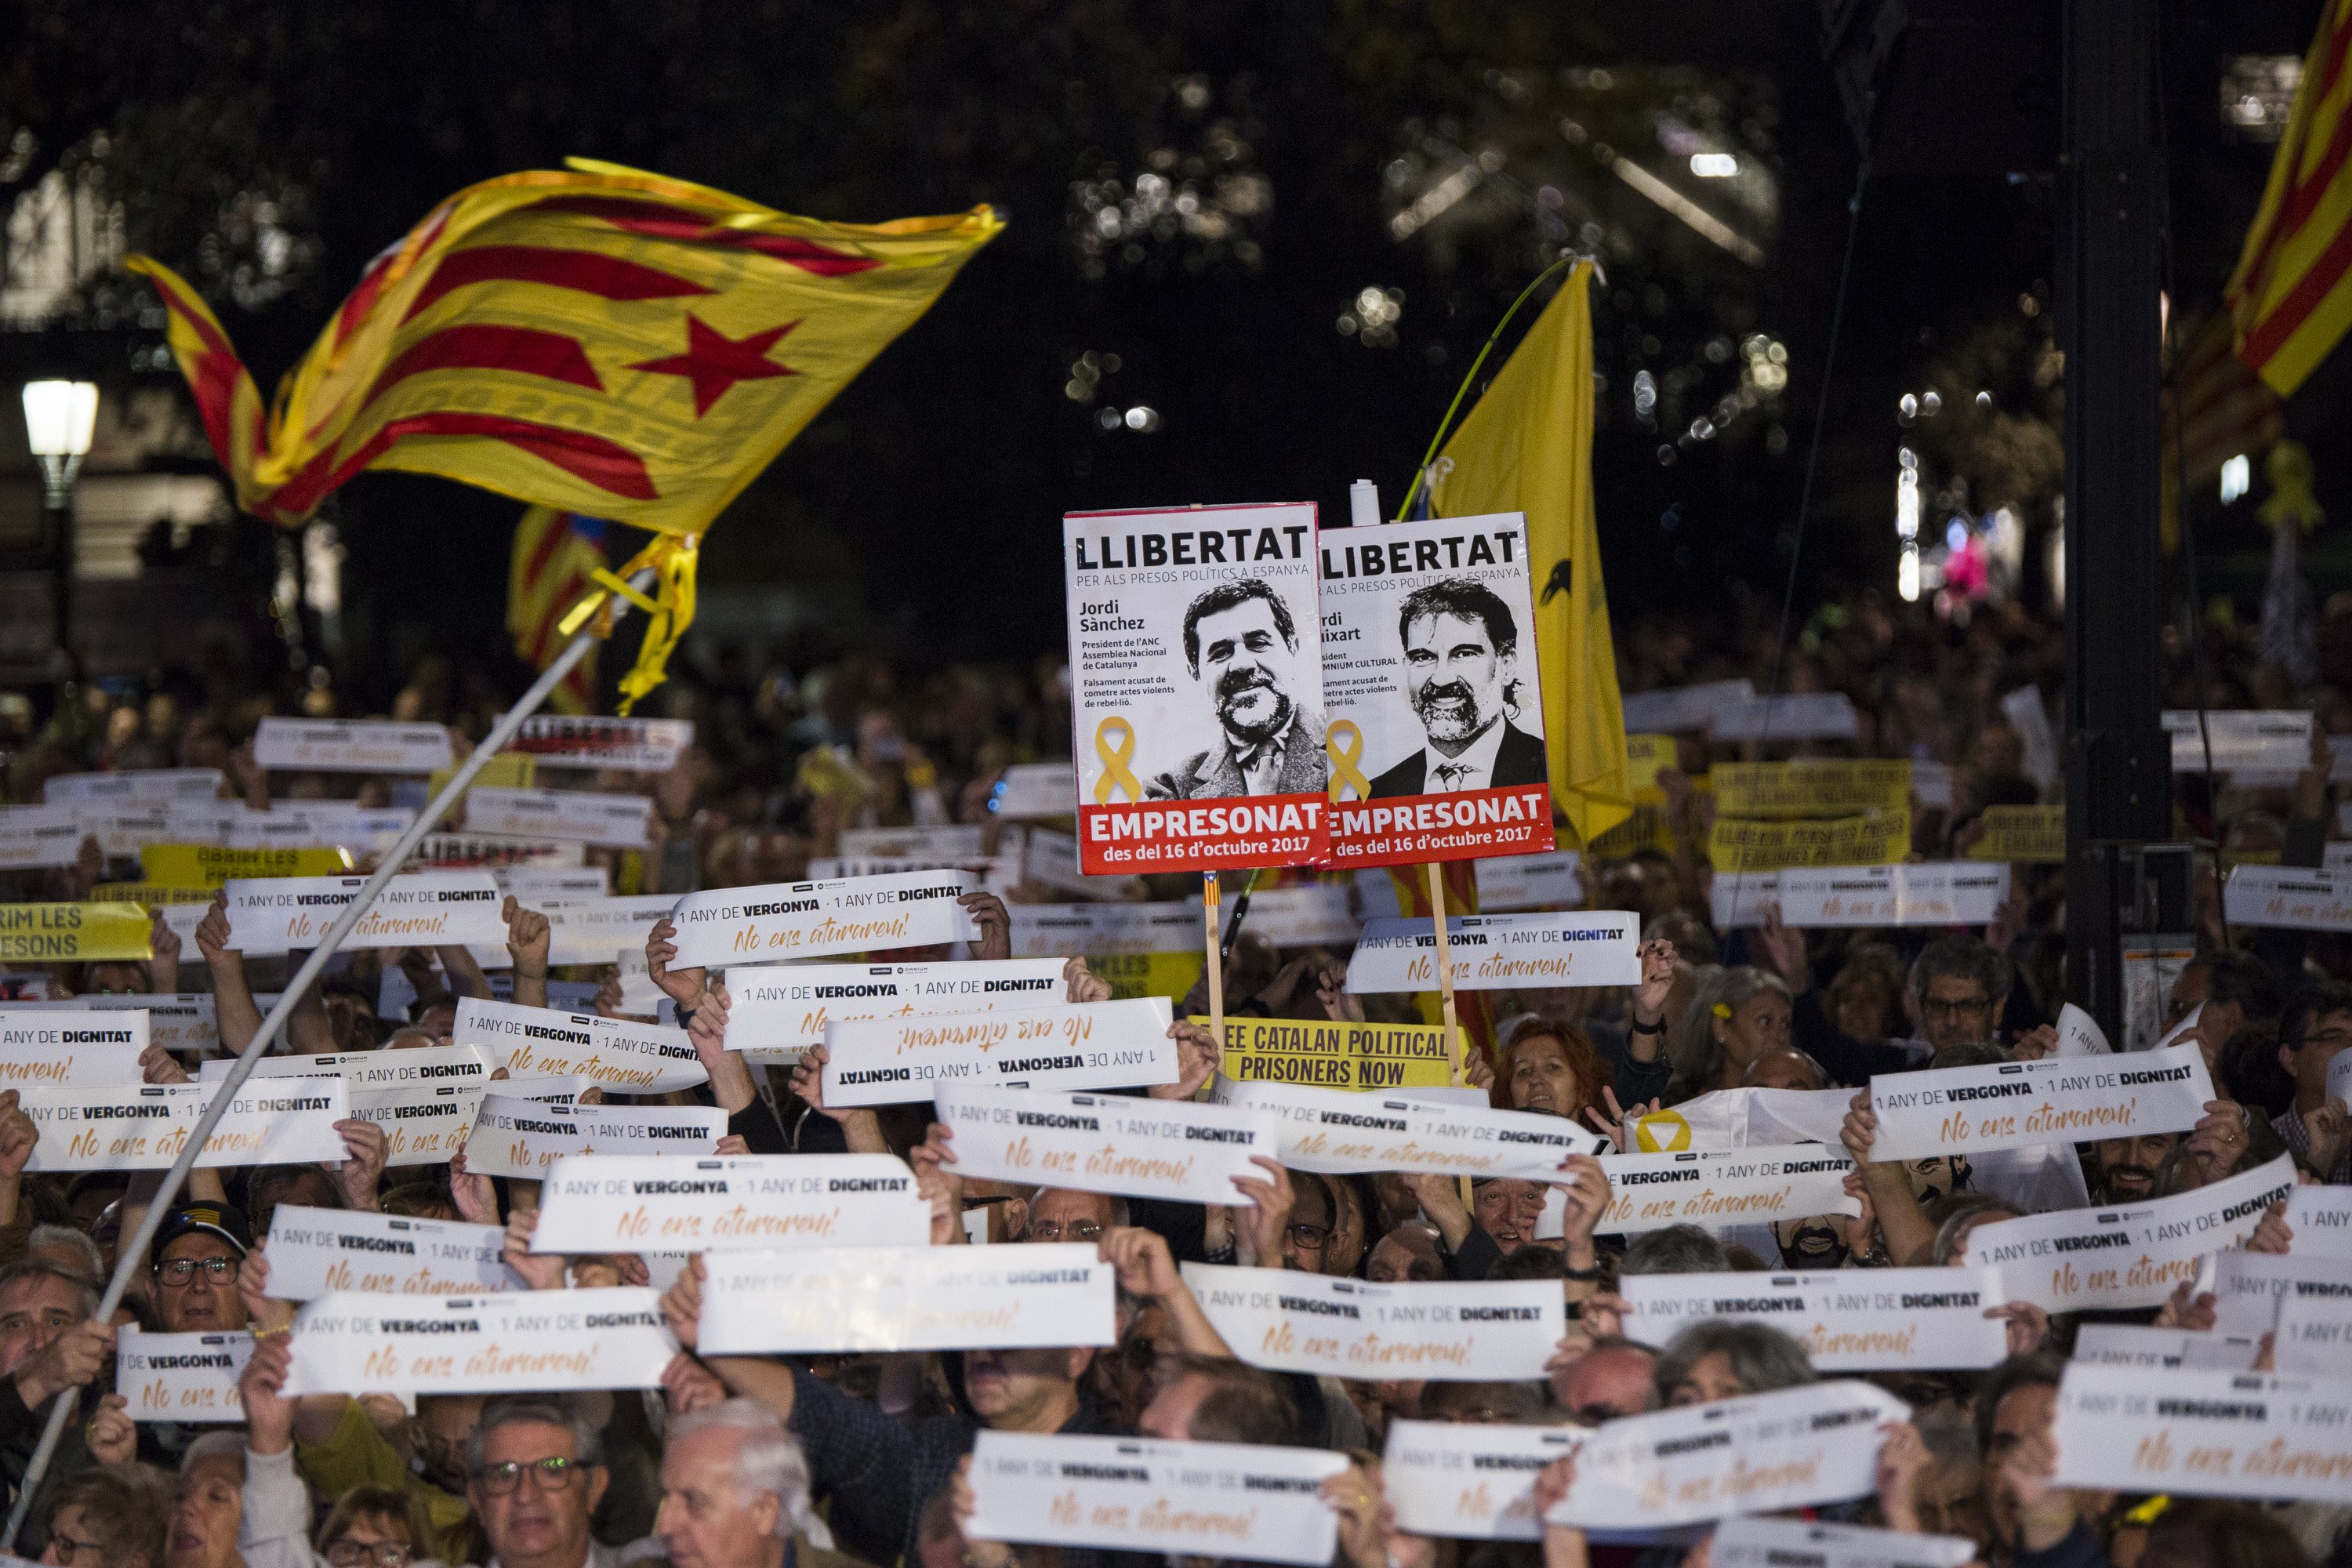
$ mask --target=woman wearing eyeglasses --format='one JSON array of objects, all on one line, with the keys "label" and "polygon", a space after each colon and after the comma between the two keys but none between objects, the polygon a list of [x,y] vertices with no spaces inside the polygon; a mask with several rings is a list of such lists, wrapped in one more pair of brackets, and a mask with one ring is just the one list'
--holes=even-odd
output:
[{"label": "woman wearing eyeglasses", "polygon": [[292,1444],[295,1402],[279,1393],[290,1362],[290,1340],[280,1332],[261,1339],[239,1382],[247,1423],[243,1491],[243,1568],[441,1568],[433,1552],[434,1531],[420,1498],[412,1491],[373,1486],[354,1486],[338,1500],[317,1531],[315,1549],[308,1529],[312,1514],[308,1489],[296,1471]]},{"label": "woman wearing eyeglasses", "polygon": [[164,1478],[147,1467],[106,1465],[81,1470],[54,1487],[46,1529],[47,1544],[38,1560],[56,1568],[162,1568],[170,1495]]}]

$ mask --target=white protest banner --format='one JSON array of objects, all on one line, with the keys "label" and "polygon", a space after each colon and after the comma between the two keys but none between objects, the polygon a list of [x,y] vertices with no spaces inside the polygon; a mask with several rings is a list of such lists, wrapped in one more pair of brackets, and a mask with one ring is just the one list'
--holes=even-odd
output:
[{"label": "white protest banner", "polygon": [[2011,868],[2005,863],[1950,861],[1836,868],[1787,868],[1775,874],[1783,922],[1792,927],[1824,928],[1981,925],[1994,921],[2009,893]]},{"label": "white protest banner", "polygon": [[2055,1479],[2061,1486],[2146,1492],[2352,1503],[2352,1380],[2179,1370],[2152,1374],[2141,1368],[2075,1363],[2067,1364],[2059,1391],[2053,1434],[2058,1452]]},{"label": "white protest banner", "polygon": [[2277,1325],[2284,1300],[2306,1284],[2325,1288],[2346,1276],[2341,1261],[2305,1252],[2299,1242],[2288,1254],[2256,1253],[2241,1248],[2217,1254],[2210,1284],[2200,1281],[2200,1292],[2210,1291],[2215,1300],[2215,1327],[2221,1331],[2255,1335],[2269,1334]]},{"label": "white protest banner", "polygon": [[629,848],[647,847],[647,826],[654,803],[649,795],[533,788],[510,788],[477,785],[468,791],[464,805],[466,826],[472,831]]},{"label": "white protest banner", "polygon": [[730,967],[719,978],[730,995],[727,1044],[756,1065],[795,1065],[802,1052],[823,1042],[829,1023],[1007,1008],[1022,1009],[1061,1003],[1066,996],[1063,958],[1045,958],[866,965],[822,963]]},{"label": "white protest banner", "polygon": [[1873,1492],[1883,1424],[1908,1419],[1909,1406],[1868,1383],[1834,1380],[1610,1421],[1590,1434],[1578,1454],[1573,1486],[1546,1518],[1589,1529],[1645,1529],[1847,1500]]},{"label": "white protest banner", "polygon": [[1345,868],[1548,852],[1554,845],[1525,514],[1513,512],[1355,527],[1320,539],[1322,679],[1328,708],[1328,753],[1336,777],[1330,809],[1331,864]]},{"label": "white protest banner", "polygon": [[103,1086],[138,1083],[142,1076],[139,1058],[150,1044],[148,1014],[143,1010],[101,1011],[78,1006],[52,1007],[35,1013],[15,1005],[0,1005],[0,1089],[37,1086]]},{"label": "white protest banner", "polygon": [[1582,903],[1584,896],[1580,855],[1572,849],[1477,861],[1475,876],[1481,910],[1491,913],[1532,910]]},{"label": "white protest banner", "polygon": [[[660,894],[612,897],[599,896],[542,908],[551,930],[550,964],[611,963],[625,953],[642,954],[652,927],[669,915],[678,900],[673,895]],[[530,900],[518,892],[517,898],[530,906]]]},{"label": "white protest banner", "polygon": [[1075,770],[1067,762],[1008,765],[991,793],[988,808],[1004,820],[1034,820],[1072,816],[1076,807],[1076,783]]},{"label": "white protest banner", "polygon": [[1395,1419],[1389,1423],[1381,1471],[1383,1488],[1400,1529],[1419,1535],[1460,1539],[1531,1541],[1540,1540],[1543,1527],[1534,1510],[1533,1483],[1537,1473],[1554,1460],[1573,1455],[1590,1434],[1585,1427],[1567,1426],[1524,1426]]},{"label": "white protest banner", "polygon": [[1778,903],[1780,871],[1752,871],[1716,873],[1710,879],[1711,922],[1720,931],[1761,925],[1765,908]]},{"label": "white protest banner", "polygon": [[708,1082],[708,1075],[685,1031],[591,1014],[559,1013],[551,1009],[465,997],[458,1000],[452,1038],[457,1045],[481,1047],[511,1076],[572,1076],[635,1094],[666,1093]]},{"label": "white protest banner", "polygon": [[823,1091],[827,1107],[899,1103],[929,1099],[939,1084],[1001,1083],[1013,1087],[1050,1089],[1124,1088],[1171,1083],[1180,1077],[1175,1044],[1169,1035],[1173,1013],[1166,997],[1150,997],[1097,1003],[828,1023],[824,1042],[831,1057],[823,1073]]},{"label": "white protest banner", "polygon": [[216,797],[223,780],[221,770],[205,768],[174,768],[57,774],[43,781],[43,804],[53,805],[157,805],[176,801]]},{"label": "white protest banner", "polygon": [[1559,1289],[1548,1280],[1380,1284],[1275,1268],[1186,1263],[1181,1270],[1209,1320],[1240,1360],[1269,1370],[1363,1380],[1417,1377],[1435,1381],[1510,1381],[1538,1378],[1566,1325]]},{"label": "white protest banner", "polygon": [[516,865],[574,868],[583,865],[586,847],[577,842],[558,842],[480,834],[436,833],[427,835],[418,846],[412,863],[424,868],[500,869]]},{"label": "white protest banner", "polygon": [[1664,1109],[1624,1119],[1625,1145],[1631,1152],[1643,1153],[1726,1150],[1804,1143],[1836,1144],[1853,1096],[1844,1089],[1812,1090],[1746,1088],[1709,1091]]},{"label": "white protest banner", "polygon": [[75,865],[84,834],[84,824],[74,810],[58,806],[0,806],[0,868],[62,868]]},{"label": "white protest banner", "polygon": [[526,719],[519,734],[504,749],[533,757],[537,766],[581,768],[656,773],[669,772],[693,741],[694,724],[689,721],[541,714]]},{"label": "white protest banner", "polygon": [[1974,1540],[1961,1536],[1926,1534],[1864,1526],[1742,1515],[1724,1520],[1714,1532],[1708,1550],[1709,1568],[1959,1568],[1976,1559],[1979,1549]]},{"label": "white protest banner", "polygon": [[[1449,916],[1447,926],[1455,988],[1472,990],[1633,985],[1640,984],[1638,916],[1620,911],[1557,911],[1492,916]],[[1346,990],[1353,994],[1435,990],[1438,984],[1435,937],[1429,920],[1417,918],[1368,921],[1349,962]]]},{"label": "white protest banner", "polygon": [[894,1155],[867,1153],[695,1157],[685,1155],[597,1153],[561,1157],[547,1170],[533,1252],[708,1252],[864,1246],[922,1247],[929,1241],[929,1208],[907,1165]]},{"label": "white protest banner", "polygon": [[[386,1134],[388,1168],[445,1163],[466,1143],[488,1086],[486,1080],[476,1079],[457,1083],[411,1082],[374,1088],[347,1087],[351,1116],[375,1123]],[[522,1082],[567,1085],[561,1102],[569,1103],[577,1094],[578,1079],[534,1079]],[[498,1087],[523,1097],[520,1083],[505,1082]]]},{"label": "white protest banner", "polygon": [[299,771],[344,771],[394,773],[428,773],[453,766],[453,754],[448,731],[438,724],[367,721],[320,721],[266,716],[260,722],[253,741],[255,759],[264,769]]},{"label": "white protest banner", "polygon": [[2057,1023],[2058,1040],[2055,1054],[2058,1058],[2078,1059],[2090,1057],[2112,1055],[2112,1047],[2104,1032],[2094,1018],[2080,1007],[2070,1002],[2063,1005]]},{"label": "white protest banner", "polygon": [[2299,868],[2240,864],[2231,868],[2223,893],[2224,919],[2231,924],[2338,931],[2352,931],[2352,875]]},{"label": "white protest banner", "polygon": [[2098,1364],[2137,1367],[2145,1370],[2177,1369],[2251,1372],[2262,1348],[2258,1337],[2219,1332],[2161,1329],[2144,1325],[2085,1322],[2078,1328],[2072,1360]]},{"label": "white protest banner", "polygon": [[2179,1282],[2195,1279],[2205,1256],[2242,1246],[2270,1205],[2294,1190],[2293,1158],[2284,1154],[2263,1166],[2187,1193],[2126,1207],[2065,1210],[1981,1225],[1969,1233],[1965,1266],[2000,1268],[2007,1295],[2055,1311],[2159,1306]]},{"label": "white protest banner", "polygon": [[493,873],[502,892],[516,899],[526,907],[544,911],[554,906],[580,906],[610,897],[610,873],[604,866],[547,867],[520,865],[495,868]]},{"label": "white protest banner", "polygon": [[218,1036],[214,996],[211,993],[174,994],[95,994],[58,1001],[9,1000],[0,1004],[0,1026],[5,1026],[5,1015],[79,1011],[144,1014],[147,1042],[174,1052],[205,1052],[217,1048]]},{"label": "white protest banner", "polygon": [[1756,697],[1752,684],[1745,678],[1622,695],[1623,728],[1628,734],[1654,732],[1666,734],[1706,731],[1713,726],[1720,710],[1747,703]]},{"label": "white protest banner", "polygon": [[337,1290],[405,1296],[457,1296],[516,1289],[520,1283],[504,1264],[505,1227],[283,1204],[275,1208],[266,1240],[270,1297],[299,1303]]},{"label": "white protest banner", "polygon": [[247,1331],[152,1333],[131,1326],[120,1330],[116,1346],[116,1392],[127,1400],[127,1413],[134,1422],[237,1423],[245,1420],[237,1382],[256,1343]]},{"label": "white protest banner", "polygon": [[957,1172],[963,1176],[1182,1202],[1223,1205],[1239,1201],[1231,1179],[1237,1174],[1263,1180],[1266,1173],[1251,1163],[1252,1156],[1276,1157],[1276,1120],[1265,1111],[1216,1104],[977,1086],[940,1086],[935,1091],[937,1119],[954,1133]]},{"label": "white protest banner", "polygon": [[1022,958],[1082,954],[1090,956],[1191,952],[1202,947],[1202,929],[1199,905],[1186,902],[1128,903],[1017,904],[1010,905],[1013,952]]},{"label": "white protest banner", "polygon": [[[497,946],[502,952],[506,932],[500,892],[488,872],[437,871],[402,874],[392,879],[342,942],[346,949],[463,944]],[[225,885],[231,929],[230,945],[247,953],[278,953],[315,947],[369,879],[355,876],[232,879]]]},{"label": "white protest banner", "polygon": [[1605,1233],[1630,1234],[1688,1223],[1710,1228],[1858,1212],[1858,1205],[1844,1194],[1843,1180],[1853,1165],[1843,1149],[1822,1144],[1747,1147],[1739,1150],[1600,1155],[1613,1196],[1597,1228]]},{"label": "white protest banner", "polygon": [[2284,1375],[2308,1373],[2342,1377],[2352,1371],[2352,1281],[2339,1267],[2331,1278],[2292,1280],[2280,1302],[2274,1338],[2275,1371]]},{"label": "white protest banner", "polygon": [[2045,1058],[2038,1060],[1874,1075],[1870,1082],[1871,1107],[1878,1121],[1874,1160],[1900,1161],[2048,1143],[2137,1137],[2189,1130],[2201,1119],[2215,1092],[2199,1046],[2185,1044],[2119,1058]]},{"label": "white protest banner", "polygon": [[1314,864],[1326,858],[1328,764],[1317,632],[1316,507],[1306,503],[1066,514],[1063,529],[1081,860],[1089,875]]},{"label": "white protest banner", "polygon": [[[95,839],[101,854],[109,858],[137,858],[141,850],[150,845],[172,842],[174,837],[173,814],[160,808],[113,809],[83,806],[71,809],[77,826],[74,841],[77,853],[81,837]],[[0,816],[0,836],[7,832],[8,819]],[[0,858],[7,855],[6,844],[0,843]],[[26,811],[45,808],[9,808]]]},{"label": "white protest banner", "polygon": [[974,1443],[971,1479],[977,1507],[963,1527],[968,1539],[1096,1548],[1124,1552],[1289,1563],[1313,1568],[1330,1563],[1337,1539],[1337,1513],[1319,1495],[1322,1481],[1347,1469],[1346,1455],[1320,1448],[982,1431]]},{"label": "white protest banner", "polygon": [[1282,1164],[1321,1173],[1401,1172],[1522,1179],[1541,1183],[1558,1181],[1559,1166],[1570,1153],[1595,1154],[1606,1141],[1562,1117],[1424,1101],[1401,1097],[1255,1080],[1234,1085],[1230,1103],[1269,1111],[1277,1121]]},{"label": "white protest banner", "polygon": [[[140,1085],[133,1077],[119,1087],[30,1088],[21,1090],[19,1105],[41,1134],[26,1169],[35,1172],[162,1169],[173,1164],[215,1093],[218,1085]],[[348,1152],[332,1124],[348,1114],[344,1088],[339,1079],[294,1084],[248,1083],[240,1090],[194,1162],[199,1167],[342,1162]]]},{"label": "white protest banner", "polygon": [[[399,1085],[458,1083],[480,1086],[498,1064],[490,1052],[475,1046],[456,1045],[445,1047],[410,1047],[338,1053],[261,1057],[256,1060],[252,1075],[254,1079],[338,1077],[355,1089],[385,1088]],[[235,1064],[234,1058],[206,1061],[199,1066],[199,1081],[209,1082],[225,1078]]]},{"label": "white protest banner", "polygon": [[1131,877],[1088,877],[1082,868],[1078,841],[1075,836],[1039,828],[1026,829],[1019,859],[1019,879],[1088,900],[1124,900],[1131,890],[1139,895],[1143,889],[1141,879]]},{"label": "white protest banner", "polygon": [[717,1107],[551,1105],[496,1091],[484,1096],[465,1150],[469,1173],[541,1179],[557,1161],[571,1154],[662,1152],[710,1157],[726,1131],[727,1112]]},{"label": "white protest banner", "polygon": [[933,1247],[920,1243],[825,1247],[791,1252],[716,1252],[706,1255],[697,1350],[703,1354],[815,1353],[1110,1345],[1115,1342],[1115,1271],[1093,1243],[983,1247]]},{"label": "white protest banner", "polygon": [[1716,741],[1791,741],[1822,739],[1855,739],[1858,734],[1857,715],[1851,699],[1843,692],[1815,692],[1754,698],[1717,708],[1711,731]]},{"label": "white protest banner", "polygon": [[415,812],[404,807],[372,808],[343,801],[273,802],[265,819],[299,824],[300,845],[345,847],[358,853],[387,848],[414,822]]},{"label": "white protest banner", "polygon": [[647,1286],[427,1298],[340,1291],[317,1298],[299,1310],[293,1326],[291,1364],[283,1391],[287,1394],[377,1392],[438,1394],[610,1390],[655,1387],[679,1347],[661,1318],[657,1291]]},{"label": "white protest banner", "polygon": [[2352,1187],[2335,1185],[2297,1186],[2287,1197],[2284,1217],[2293,1235],[2294,1252],[2352,1261]]},{"label": "white protest banner", "polygon": [[2162,726],[2170,736],[2174,772],[2201,773],[2207,769],[2207,738],[2210,734],[2211,766],[2217,773],[2248,770],[2293,775],[2310,765],[2312,715],[2309,711],[2205,710],[2201,717],[2197,710],[2164,710]]},{"label": "white protest banner", "polygon": [[2324,1097],[2352,1108],[2352,1051],[2339,1051],[2329,1062],[2325,1083]]},{"label": "white protest banner", "polygon": [[985,853],[985,827],[979,825],[949,825],[945,826],[844,829],[838,836],[838,854],[845,858],[930,858],[950,860],[980,859]]},{"label": "white protest banner", "polygon": [[686,894],[675,905],[675,967],[716,966],[734,963],[761,963],[977,939],[978,928],[958,901],[978,887],[974,877],[959,870],[935,870],[820,881],[745,887]]},{"label": "white protest banner", "polygon": [[[1327,884],[1257,889],[1251,892],[1244,927],[1280,948],[1324,945],[1341,946],[1357,942],[1362,925],[1351,909],[1348,888]],[[1226,900],[1227,917],[1238,900]],[[1199,900],[1191,900],[1198,924]]]},{"label": "white protest banner", "polygon": [[1662,1346],[1684,1328],[1709,1318],[1767,1322],[1799,1341],[1818,1372],[1853,1373],[1894,1369],[1980,1369],[1997,1364],[2008,1355],[2006,1325],[1985,1312],[2004,1303],[1998,1272],[1990,1268],[1903,1268],[1863,1270],[1839,1269],[1781,1274],[1714,1273],[1626,1276],[1619,1290],[1634,1310],[1622,1321],[1626,1337]]}]

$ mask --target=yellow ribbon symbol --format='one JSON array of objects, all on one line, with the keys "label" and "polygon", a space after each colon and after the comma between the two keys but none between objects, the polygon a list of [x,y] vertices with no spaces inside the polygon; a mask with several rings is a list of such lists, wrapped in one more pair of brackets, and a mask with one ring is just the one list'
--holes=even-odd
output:
[{"label": "yellow ribbon symbol", "polygon": [[1638,1120],[1635,1125],[1637,1150],[1643,1152],[1678,1152],[1689,1146],[1692,1134],[1688,1123],[1679,1112],[1672,1110],[1663,1110]]},{"label": "yellow ribbon symbol", "polygon": [[1343,719],[1332,722],[1327,729],[1326,750],[1330,762],[1329,799],[1334,805],[1339,802],[1343,787],[1353,787],[1358,800],[1369,799],[1371,795],[1370,783],[1359,767],[1363,747],[1362,732],[1355,722]]},{"label": "yellow ribbon symbol", "polygon": [[[1143,785],[1128,765],[1135,752],[1136,735],[1131,724],[1124,716],[1113,715],[1101,721],[1093,744],[1106,770],[1093,788],[1096,804],[1109,804],[1113,789],[1124,790],[1130,804],[1143,800]],[[1118,740],[1116,748],[1107,740],[1116,731]]]}]

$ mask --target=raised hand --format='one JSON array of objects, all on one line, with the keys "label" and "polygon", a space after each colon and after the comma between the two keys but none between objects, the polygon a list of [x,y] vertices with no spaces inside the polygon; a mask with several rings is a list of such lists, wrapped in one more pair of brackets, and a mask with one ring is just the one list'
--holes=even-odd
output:
[{"label": "raised hand", "polygon": [[963,896],[957,900],[979,928],[979,938],[972,945],[972,955],[976,960],[990,961],[1009,960],[1012,956],[1009,912],[1001,898],[992,893],[976,892]]},{"label": "raised hand", "polygon": [[667,917],[650,928],[646,947],[649,976],[657,988],[673,999],[680,1014],[690,1012],[698,1002],[706,983],[707,972],[703,967],[670,968],[677,955],[675,924]]},{"label": "raised hand", "polygon": [[1152,1086],[1146,1090],[1150,1099],[1191,1100],[1217,1071],[1223,1060],[1219,1045],[1210,1028],[1181,1020],[1172,1021],[1166,1034],[1176,1043],[1180,1075],[1174,1083]]},{"label": "raised hand", "polygon": [[1092,973],[1084,957],[1072,957],[1066,961],[1063,973],[1066,1002],[1073,1004],[1086,1004],[1113,1000],[1113,988],[1108,981]]},{"label": "raised hand", "polygon": [[332,1124],[343,1142],[348,1156],[334,1172],[335,1183],[347,1208],[356,1211],[373,1211],[378,1208],[377,1186],[389,1158],[388,1142],[381,1126],[362,1119],[350,1118]]},{"label": "raised hand", "polygon": [[534,1290],[558,1290],[566,1288],[566,1258],[561,1254],[540,1254],[530,1251],[530,1245],[541,1214],[536,1208],[518,1209],[509,1220],[503,1256],[506,1266],[525,1281],[526,1288]]}]

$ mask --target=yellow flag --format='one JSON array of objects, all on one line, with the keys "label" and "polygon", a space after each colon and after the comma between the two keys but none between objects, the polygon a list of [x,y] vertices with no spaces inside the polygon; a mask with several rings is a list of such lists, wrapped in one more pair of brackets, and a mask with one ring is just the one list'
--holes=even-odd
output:
[{"label": "yellow flag", "polygon": [[1634,803],[1597,535],[1590,468],[1594,414],[1592,347],[1588,290],[1592,267],[1580,263],[1442,451],[1432,493],[1433,512],[1447,518],[1513,510],[1526,513],[1530,562],[1537,586],[1536,632],[1549,773],[1557,803],[1584,844],[1630,816]]},{"label": "yellow flag", "polygon": [[0,904],[0,960],[42,962],[148,961],[152,955],[150,942],[152,918],[143,904],[104,902],[69,903],[41,902]]}]

